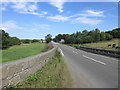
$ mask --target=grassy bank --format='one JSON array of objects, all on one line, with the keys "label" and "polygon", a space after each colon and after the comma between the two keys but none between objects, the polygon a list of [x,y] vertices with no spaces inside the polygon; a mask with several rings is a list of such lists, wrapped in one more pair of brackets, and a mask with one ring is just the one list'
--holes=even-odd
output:
[{"label": "grassy bank", "polygon": [[24,44],[11,47],[5,50],[2,50],[2,60],[0,60],[0,64],[2,62],[6,62],[18,59],[20,59],[30,56],[37,54],[46,50],[47,46],[46,47],[45,43],[33,43],[29,44]]},{"label": "grassy bank", "polygon": [[109,41],[105,41],[94,43],[82,44],[81,45],[81,46],[85,46],[89,47],[100,48],[107,49],[116,50],[118,49],[112,48],[112,46],[109,46],[108,48],[108,44],[116,44],[116,46],[118,46],[118,42],[120,39],[113,39]]},{"label": "grassy bank", "polygon": [[30,76],[25,80],[16,85],[16,88],[63,88],[70,87],[71,85],[71,78],[66,66],[66,65],[62,57],[61,57],[59,52],[56,52],[56,54],[53,58],[48,61],[48,62],[41,70]]},{"label": "grassy bank", "polygon": [[118,41],[119,43],[120,39],[113,39],[109,41],[103,41],[95,43],[81,44],[77,45],[79,44],[74,44],[69,46],[84,46],[96,48],[101,48],[105,49],[118,50],[116,49],[111,47],[113,46],[109,46],[108,48],[108,44],[116,44],[117,47],[118,45]]}]

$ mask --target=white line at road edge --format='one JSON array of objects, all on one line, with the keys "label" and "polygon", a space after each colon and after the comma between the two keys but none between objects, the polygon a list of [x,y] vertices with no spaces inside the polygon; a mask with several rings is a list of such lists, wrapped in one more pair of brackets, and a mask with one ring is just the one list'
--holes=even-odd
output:
[{"label": "white line at road edge", "polygon": [[61,53],[63,57],[64,55],[61,49],[59,47],[59,49]]},{"label": "white line at road edge", "polygon": [[84,55],[82,56],[88,59],[92,60],[101,64],[105,65],[107,64],[100,61],[94,59]]}]

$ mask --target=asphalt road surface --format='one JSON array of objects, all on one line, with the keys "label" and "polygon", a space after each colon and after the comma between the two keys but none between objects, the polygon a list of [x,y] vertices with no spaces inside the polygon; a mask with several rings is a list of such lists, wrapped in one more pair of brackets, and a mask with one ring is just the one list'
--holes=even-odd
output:
[{"label": "asphalt road surface", "polygon": [[65,60],[67,64],[73,80],[73,86],[71,87],[76,88],[118,88],[118,59],[113,58],[109,57],[96,54],[95,54],[88,52],[76,49],[69,46],[58,44],[57,45],[60,49],[60,50],[62,53],[63,57]]}]

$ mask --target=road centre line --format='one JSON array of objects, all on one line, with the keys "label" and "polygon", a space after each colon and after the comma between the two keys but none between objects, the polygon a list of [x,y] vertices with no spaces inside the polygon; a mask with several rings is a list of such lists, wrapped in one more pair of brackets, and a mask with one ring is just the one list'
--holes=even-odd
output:
[{"label": "road centre line", "polygon": [[77,52],[73,51],[73,53],[78,54]]},{"label": "road centre line", "polygon": [[106,65],[106,63],[96,60],[87,56],[84,55],[82,56],[93,61],[97,62],[101,64]]}]

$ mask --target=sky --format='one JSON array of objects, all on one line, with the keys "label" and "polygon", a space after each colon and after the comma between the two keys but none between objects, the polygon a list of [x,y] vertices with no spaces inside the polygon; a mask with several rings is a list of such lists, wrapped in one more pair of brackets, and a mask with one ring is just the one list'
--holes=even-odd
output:
[{"label": "sky", "polygon": [[10,34],[10,36],[14,36],[19,38],[22,39],[44,39],[44,38],[47,34],[51,34],[53,37],[59,34],[70,34],[74,33],[78,31],[89,30],[93,30],[96,28],[97,28],[104,32],[107,31],[114,29],[118,27],[118,3],[116,2],[64,2],[62,1],[58,2],[59,0],[56,2],[53,0],[48,1],[50,2],[36,2],[38,1],[32,2],[4,2],[2,3],[2,7],[0,7],[1,14],[0,14],[2,21],[0,25],[0,27]]}]

